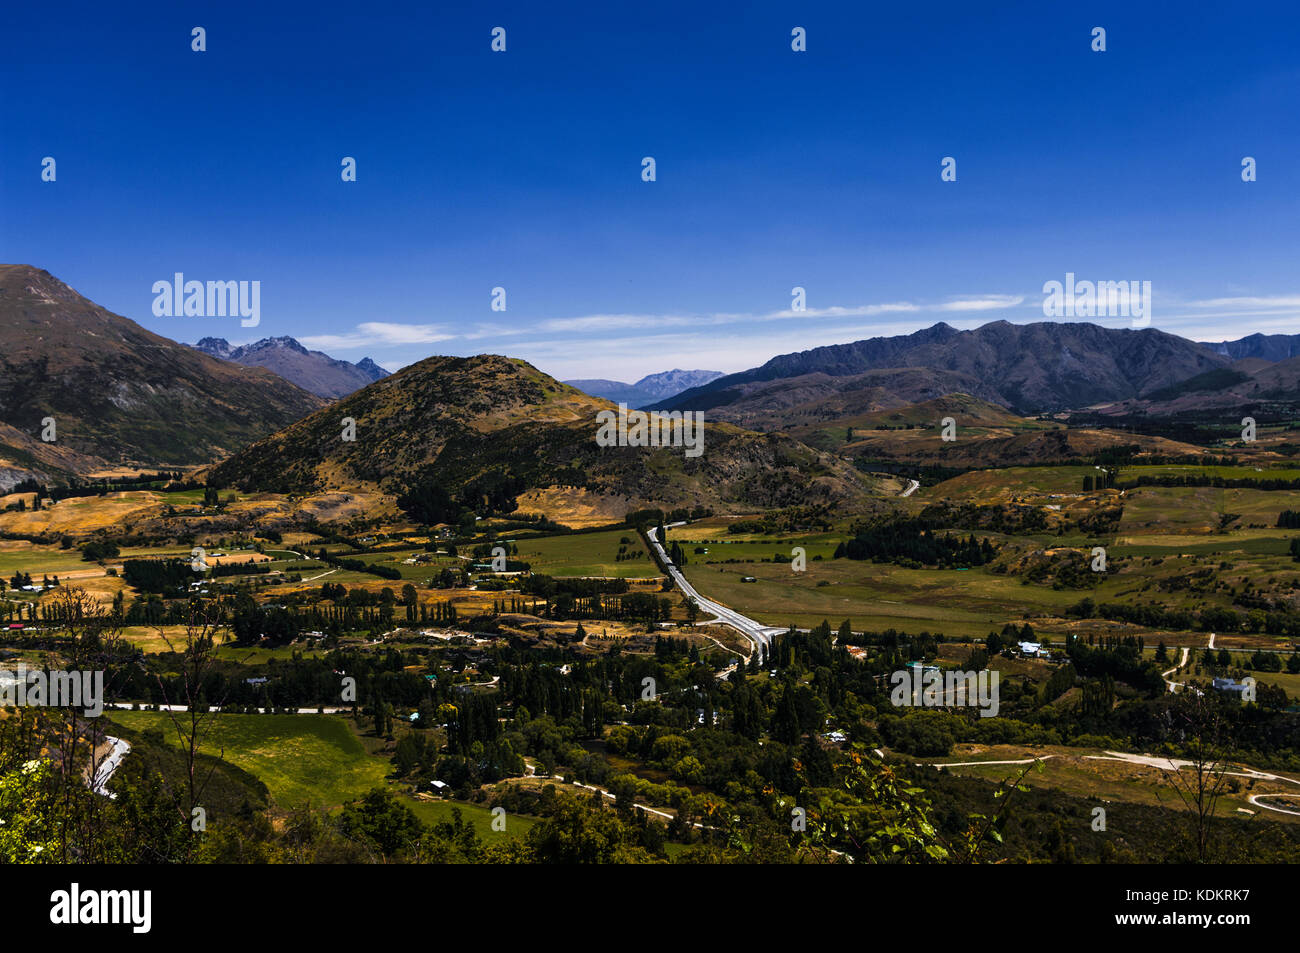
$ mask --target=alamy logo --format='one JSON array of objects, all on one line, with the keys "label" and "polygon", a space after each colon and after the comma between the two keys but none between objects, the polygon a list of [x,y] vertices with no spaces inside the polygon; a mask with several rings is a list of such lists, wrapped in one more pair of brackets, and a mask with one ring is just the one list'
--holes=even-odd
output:
[{"label": "alamy logo", "polygon": [[1049,318],[1131,317],[1134,328],[1149,326],[1151,315],[1151,281],[1076,281],[1074,273],[1068,272],[1064,283],[1052,279],[1043,284],[1043,315]]},{"label": "alamy logo", "polygon": [[182,273],[174,273],[174,281],[159,280],[152,285],[152,293],[156,295],[151,309],[156,317],[178,317],[183,316],[210,317],[241,316],[241,327],[256,327],[260,322],[260,281],[186,281]]},{"label": "alamy logo", "polygon": [[890,699],[892,704],[899,707],[979,707],[981,717],[992,717],[997,715],[999,708],[999,674],[996,670],[966,671],[949,670],[945,672],[934,666],[922,666],[918,664],[892,673],[890,677],[891,691]]},{"label": "alamy logo", "polygon": [[617,411],[599,411],[595,417],[599,427],[595,442],[602,447],[624,446],[633,447],[686,447],[685,457],[697,457],[703,454],[704,433],[702,412],[686,411],[659,412],[629,411],[626,403],[619,403]]},{"label": "alamy logo", "polygon": [[151,891],[147,889],[119,890],[82,890],[77,882],[73,882],[68,890],[56,890],[51,893],[50,923],[58,925],[96,924],[126,924],[132,926],[132,932],[139,934],[148,933],[151,928]]},{"label": "alamy logo", "polygon": [[104,705],[103,671],[46,671],[38,669],[29,670],[20,662],[16,671],[0,669],[0,707],[23,707],[27,706],[73,708],[81,708],[85,717],[97,717],[102,714]]}]

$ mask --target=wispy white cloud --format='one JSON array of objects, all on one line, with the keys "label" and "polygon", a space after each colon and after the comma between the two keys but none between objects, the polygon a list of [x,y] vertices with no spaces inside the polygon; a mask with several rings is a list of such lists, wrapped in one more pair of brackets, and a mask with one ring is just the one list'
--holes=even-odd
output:
[{"label": "wispy white cloud", "polygon": [[1244,311],[1264,311],[1278,309],[1300,309],[1300,296],[1288,295],[1279,296],[1251,296],[1216,298],[1188,302],[1190,306],[1207,308],[1232,309],[1235,314]]},{"label": "wispy white cloud", "polygon": [[546,319],[539,322],[533,327],[548,332],[605,331],[642,328],[659,329],[667,327],[716,327],[737,324],[751,326],[755,323],[785,320],[838,319],[932,312],[973,312],[1015,307],[1026,301],[1023,295],[990,294],[930,304],[907,301],[900,301],[842,306],[811,307],[798,311],[789,308],[760,313],[746,312],[718,312],[702,314],[639,314],[635,313],[599,314]]},{"label": "wispy white cloud", "polygon": [[789,318],[807,319],[812,318],[833,318],[866,317],[892,313],[909,313],[927,310],[924,306],[905,301],[853,306],[833,306],[822,308],[808,308],[802,311],[786,309],[759,316],[763,320],[771,320]]},{"label": "wispy white cloud", "polygon": [[[922,315],[950,315],[957,326],[978,325],[982,312],[1019,307],[1027,299],[1021,294],[976,294],[929,302],[903,300],[759,312],[657,313],[605,313],[456,325],[365,322],[349,332],[304,337],[301,342],[310,347],[357,356],[363,351],[393,371],[435,352],[414,345],[443,344],[442,353],[474,354],[486,350],[509,351],[560,377],[610,377],[634,380],[664,364],[736,371],[759,364],[779,353],[871,337],[911,333]],[[760,334],[753,331],[758,324],[767,325]]]},{"label": "wispy white cloud", "polygon": [[1012,308],[1019,306],[1026,300],[1024,295],[1005,295],[995,294],[966,298],[953,299],[938,306],[935,310],[950,312],[976,312]]},{"label": "wispy white cloud", "polygon": [[1156,310],[1154,325],[1171,332],[1198,341],[1235,340],[1249,334],[1300,334],[1300,295],[1291,294],[1263,295],[1246,295],[1190,300],[1173,300],[1169,308]]},{"label": "wispy white cloud", "polygon": [[705,323],[717,323],[718,315],[696,316],[665,314],[641,314],[624,313],[620,314],[596,314],[559,318],[544,319],[534,324],[530,330],[557,333],[590,332],[642,328],[649,329]]},{"label": "wispy white cloud", "polygon": [[[820,319],[831,321],[896,314],[916,314],[928,312],[977,312],[1018,306],[1025,300],[1023,295],[987,294],[932,303],[899,301],[843,306],[811,307],[801,311],[783,309],[760,313],[747,312],[677,313],[602,313],[537,319],[520,323],[477,324],[471,329],[460,328],[452,331],[441,325],[388,322],[364,322],[349,332],[313,335],[300,338],[304,345],[325,350],[347,351],[437,343],[447,341],[475,341],[499,337],[543,334],[568,335],[631,331],[659,332],[668,329],[711,327],[715,328],[792,320],[805,321]],[[573,344],[570,338],[563,346],[568,349]]]},{"label": "wispy white cloud", "polygon": [[362,322],[354,331],[340,334],[311,335],[300,338],[300,343],[309,348],[325,350],[345,350],[429,344],[454,339],[457,335],[446,331],[438,325],[418,324],[407,324],[395,322]]},{"label": "wispy white cloud", "polygon": [[[756,313],[607,313],[460,324],[364,322],[351,331],[302,337],[302,344],[354,359],[366,354],[393,371],[435,353],[472,354],[490,351],[518,356],[560,379],[600,377],[630,381],[668,366],[707,368],[729,373],[760,365],[775,355],[868,338],[911,333],[932,320],[946,320],[960,329],[977,327],[989,320],[989,312],[1001,311],[1016,322],[1042,320],[1037,295],[991,294],[962,295],[929,302],[904,300]],[[1249,333],[1300,333],[1300,295],[1243,295],[1194,301],[1165,297],[1165,306],[1155,308],[1151,326],[1196,340],[1228,340]],[[1129,319],[1087,319],[1106,326],[1129,327]]]}]

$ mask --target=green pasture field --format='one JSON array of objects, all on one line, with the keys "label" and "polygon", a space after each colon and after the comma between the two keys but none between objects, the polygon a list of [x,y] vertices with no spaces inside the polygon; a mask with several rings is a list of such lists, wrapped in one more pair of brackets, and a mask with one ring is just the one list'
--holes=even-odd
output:
[{"label": "green pasture field", "polygon": [[[349,588],[356,586],[367,588],[372,584],[381,584],[393,589],[395,593],[399,593],[402,586],[407,582],[419,585],[424,579],[408,579],[386,580],[372,574],[341,569],[336,569],[326,566],[317,571],[303,572],[303,583],[310,581],[310,585],[316,587],[327,583],[342,584]],[[302,584],[290,584],[295,588]]]},{"label": "green pasture field", "polygon": [[709,539],[733,538],[737,539],[750,538],[765,538],[760,535],[730,534],[727,527],[747,517],[728,517],[714,516],[691,522],[681,526],[667,527],[667,535],[670,540],[675,539],[681,542]]},{"label": "green pasture field", "polygon": [[56,546],[42,546],[36,545],[29,548],[0,550],[0,576],[8,583],[11,576],[20,571],[31,575],[34,582],[39,583],[43,575],[65,575],[70,572],[81,571],[104,571],[97,563],[84,561],[77,549],[62,550]]},{"label": "green pasture field", "polygon": [[1275,529],[1278,515],[1284,510],[1300,508],[1300,491],[1274,491],[1205,487],[1143,487],[1125,492],[1120,534],[1174,532],[1180,531],[1207,534],[1224,529],[1248,529],[1253,526],[1274,529],[1274,535],[1288,535],[1286,530]]},{"label": "green pasture field", "polygon": [[319,575],[331,567],[313,560],[288,559],[290,560],[274,560],[255,563],[257,569],[228,575],[209,577],[214,584],[230,584],[245,580],[276,578],[277,571],[287,577],[294,574],[301,574],[304,579]]},{"label": "green pasture field", "polygon": [[159,491],[157,495],[160,501],[174,505],[189,505],[202,504],[204,495],[204,489],[192,489],[165,493]]},{"label": "green pasture field", "polygon": [[[1126,537],[1107,547],[1108,552],[1118,556],[1141,557],[1152,557],[1184,555],[1238,554],[1260,556],[1284,556],[1289,564],[1289,539],[1274,536],[1235,534],[1228,536],[1211,538],[1173,535],[1154,537],[1149,541],[1137,544],[1125,542]],[[1299,568],[1300,564],[1290,564]]]},{"label": "green pasture field", "polygon": [[[402,582],[412,582],[418,585],[428,579],[437,576],[444,568],[467,569],[471,561],[457,557],[429,555],[431,561],[421,564],[403,564],[405,559],[413,558],[425,552],[422,547],[413,549],[370,554],[341,558],[356,558],[368,564],[382,566],[395,569],[402,574]],[[379,579],[371,574],[370,579]]]},{"label": "green pasture field", "polygon": [[[204,753],[216,755],[262,779],[279,808],[289,808],[304,805],[334,809],[361,796],[374,787],[383,786],[391,767],[385,759],[368,754],[343,715],[247,715],[213,714],[213,726],[201,749]],[[178,745],[178,736],[167,712],[114,711],[109,718],[135,730],[161,729],[166,742]]]},{"label": "green pasture field", "polygon": [[1011,495],[1082,494],[1084,476],[1101,477],[1101,471],[1092,466],[1044,466],[1040,467],[1018,467],[971,471],[923,490],[926,497],[932,499],[981,499]]},{"label": "green pasture field", "polygon": [[1228,479],[1265,479],[1296,480],[1300,479],[1300,469],[1292,467],[1216,466],[1188,466],[1160,465],[1154,466],[1139,465],[1121,467],[1120,483],[1142,476],[1154,477],[1205,476]]},{"label": "green pasture field", "polygon": [[505,839],[523,839],[537,822],[536,818],[518,814],[507,814],[505,831],[497,831],[492,828],[493,815],[490,808],[464,801],[439,799],[429,800],[403,796],[400,801],[412,810],[423,823],[430,825],[442,822],[451,822],[454,810],[459,810],[463,820],[470,824],[484,843],[490,845]]},{"label": "green pasture field", "polygon": [[274,549],[266,548],[263,553],[275,561],[297,561],[306,558],[313,558],[308,555],[299,551],[282,549]]},{"label": "green pasture field", "polygon": [[[1063,616],[1066,609],[1087,597],[1098,603],[1154,604],[1169,609],[1198,609],[1210,606],[1231,607],[1237,592],[1250,580],[1255,587],[1284,596],[1300,585],[1300,566],[1287,556],[1271,554],[1272,546],[1259,542],[1260,554],[1185,553],[1168,549],[1154,551],[1149,559],[1122,544],[1113,548],[1111,571],[1092,588],[1054,588],[1049,584],[1024,584],[1021,576],[993,572],[988,566],[969,569],[908,569],[892,564],[842,559],[809,560],[805,572],[795,573],[789,564],[753,562],[731,565],[689,562],[683,572],[705,597],[717,600],[767,624],[813,626],[826,619],[835,624],[848,617],[858,629],[879,630],[891,627],[910,632],[939,631],[950,637],[981,638],[1006,623]],[[1160,588],[1161,580],[1174,585],[1194,570],[1213,569],[1206,589]],[[1088,559],[1089,547],[1077,549],[1077,559]],[[1048,621],[1048,633],[1063,627]],[[756,577],[754,584],[740,581],[746,575]]]},{"label": "green pasture field", "polygon": [[[589,533],[579,533],[517,540],[518,554],[510,558],[530,563],[533,573],[562,577],[592,576],[597,577],[641,578],[661,576],[655,563],[649,556],[636,531],[629,528]],[[623,537],[629,541],[626,545],[626,553],[641,553],[640,558],[615,561]]]},{"label": "green pasture field", "polygon": [[[120,556],[106,562],[110,564],[116,564],[128,559],[172,558],[190,560],[193,546],[153,546],[151,547],[125,547],[121,549]],[[259,555],[255,549],[238,547],[220,547],[206,542],[202,547],[208,555],[222,553],[235,559],[255,557]]]},{"label": "green pasture field", "polygon": [[[1285,669],[1280,673],[1253,671],[1247,673],[1262,685],[1274,685],[1284,690],[1289,698],[1293,700],[1300,700],[1300,674],[1290,674]],[[1288,653],[1280,648],[1276,650],[1281,656],[1285,667]],[[1234,660],[1243,659],[1242,653],[1233,653]],[[1250,653],[1246,653],[1244,658],[1248,659]]]},{"label": "green pasture field", "polygon": [[[167,558],[179,558],[190,559],[193,547],[169,546],[154,546],[150,547],[122,547],[118,558],[106,561],[112,563],[119,563],[126,559]],[[205,550],[210,552],[223,551],[210,546],[204,546]]]},{"label": "green pasture field", "polygon": [[217,646],[214,652],[215,657],[248,665],[257,665],[264,664],[272,660],[285,661],[292,660],[296,654],[304,658],[318,658],[328,653],[324,648],[308,648],[303,644],[296,644],[271,648],[257,647],[242,647],[231,644]]},{"label": "green pasture field", "polygon": [[[779,538],[708,541],[677,540],[685,551],[687,564],[697,563],[724,562],[733,559],[758,562],[772,560],[773,556],[780,555],[789,559],[794,546],[804,548],[807,560],[811,561],[819,555],[824,559],[831,559],[838,544],[848,538],[844,533],[832,536],[809,538],[784,536]],[[694,551],[697,546],[702,546],[709,551],[703,555]],[[670,531],[669,542],[674,540]]]},{"label": "green pasture field", "polygon": [[[841,559],[807,563],[807,571],[797,574],[786,564],[749,563],[743,566],[707,566],[689,563],[683,572],[705,597],[715,599],[769,625],[815,626],[825,619],[835,625],[849,617],[855,629],[878,630],[893,628],[913,633],[926,630],[952,637],[983,638],[992,629],[1039,614],[1056,616],[1089,593],[1022,585],[1017,577],[993,574],[982,568],[968,570],[906,569],[898,566]],[[740,582],[744,575],[755,576],[757,583]]]},{"label": "green pasture field", "polygon": [[[156,495],[160,502],[176,505],[183,504],[203,504],[205,489],[195,489],[170,492],[155,491]],[[218,500],[224,503],[229,497],[234,496],[237,503],[251,498],[251,494],[244,493],[232,488],[218,490]]]}]

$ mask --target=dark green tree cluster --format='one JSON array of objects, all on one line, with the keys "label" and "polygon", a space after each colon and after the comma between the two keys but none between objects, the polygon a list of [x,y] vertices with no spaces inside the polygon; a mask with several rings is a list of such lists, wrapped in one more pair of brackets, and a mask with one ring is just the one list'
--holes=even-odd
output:
[{"label": "dark green tree cluster", "polygon": [[834,552],[834,557],[885,562],[901,562],[945,568],[968,568],[984,565],[994,558],[996,550],[987,538],[978,541],[973,534],[964,538],[947,533],[941,536],[913,521],[899,521],[860,529],[855,537],[839,544]]}]

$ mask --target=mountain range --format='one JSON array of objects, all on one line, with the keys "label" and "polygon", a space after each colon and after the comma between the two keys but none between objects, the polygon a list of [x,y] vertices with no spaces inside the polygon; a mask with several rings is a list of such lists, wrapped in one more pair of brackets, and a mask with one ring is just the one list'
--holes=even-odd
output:
[{"label": "mountain range", "polygon": [[563,382],[593,396],[600,397],[615,403],[624,403],[633,408],[647,406],[674,396],[688,389],[706,384],[723,376],[721,371],[676,369],[669,371],[648,375],[632,384],[604,379],[580,379]]},{"label": "mountain range", "polygon": [[1203,344],[1216,353],[1235,360],[1246,359],[1261,359],[1269,361],[1283,361],[1300,355],[1300,334],[1294,335],[1277,334],[1267,335],[1256,333],[1234,341],[1226,341]]},{"label": "mountain range", "polygon": [[997,320],[973,330],[957,330],[943,322],[908,335],[876,338],[781,355],[749,371],[727,375],[669,398],[657,405],[665,409],[710,411],[713,417],[747,425],[770,425],[774,418],[796,419],[900,406],[959,391],[1024,414],[1045,413],[1137,398],[1231,363],[1230,358],[1198,343],[1155,329],[1112,329],[1082,322],[1015,324]]},{"label": "mountain range", "polygon": [[[1173,416],[1206,412],[1229,418],[1240,411],[1300,414],[1300,356],[1290,356],[1300,336],[1256,335],[1204,345],[1155,329],[1109,329],[1081,322],[1014,325],[1000,320],[963,332],[941,323],[908,335],[877,338],[783,355],[739,374],[674,370],[627,385],[606,381],[559,382],[523,361],[497,355],[425,358],[390,376],[371,361],[338,362],[289,338],[271,338],[240,348],[210,337],[193,347],[177,343],[91,302],[48,273],[27,265],[0,265],[0,489],[30,477],[62,479],[122,467],[207,466],[214,482],[254,489],[330,490],[360,486],[391,497],[423,491],[466,507],[497,506],[509,499],[534,513],[581,504],[595,519],[645,505],[769,506],[820,503],[855,504],[871,493],[870,480],[841,459],[847,453],[897,459],[931,453],[923,442],[909,449],[898,428],[904,419],[916,427],[945,411],[986,432],[981,453],[1034,456],[1108,445],[1105,417]],[[707,452],[697,459],[668,448],[601,448],[594,443],[595,416],[617,398],[632,405],[707,412]],[[1086,410],[1084,423],[1104,430],[1065,433],[1024,420]],[[344,418],[355,421],[356,440],[344,439]]]},{"label": "mountain range", "polygon": [[152,332],[89,301],[45,271],[26,265],[0,265],[0,460],[0,469],[31,474],[82,473],[115,466],[200,464],[225,455],[319,408],[324,401],[265,369],[239,366],[207,355]]},{"label": "mountain range", "polygon": [[390,374],[368,357],[357,363],[333,358],[323,352],[309,350],[292,337],[282,336],[263,339],[251,344],[233,347],[224,338],[204,337],[192,347],[208,355],[245,366],[263,367],[318,397],[335,400]]}]

